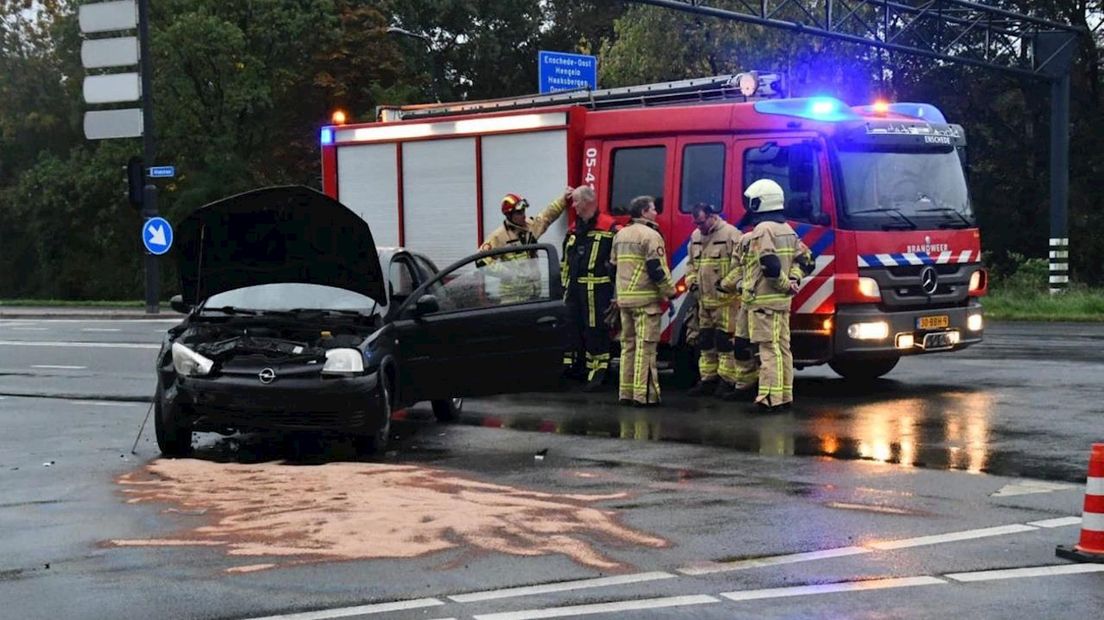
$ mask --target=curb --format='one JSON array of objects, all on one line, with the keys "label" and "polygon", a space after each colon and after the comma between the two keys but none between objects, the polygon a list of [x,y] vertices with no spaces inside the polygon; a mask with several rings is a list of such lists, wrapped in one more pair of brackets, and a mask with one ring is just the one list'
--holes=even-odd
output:
[{"label": "curb", "polygon": [[53,394],[30,392],[16,392],[0,391],[0,396],[16,398],[31,398],[65,400],[101,401],[135,403],[147,404],[153,401],[153,396],[111,396],[84,394]]},{"label": "curb", "polygon": [[186,316],[172,311],[167,313],[149,314],[142,311],[114,311],[108,310],[104,311],[82,310],[68,311],[60,309],[30,309],[4,310],[0,309],[0,319],[75,319],[98,320],[181,320]]}]

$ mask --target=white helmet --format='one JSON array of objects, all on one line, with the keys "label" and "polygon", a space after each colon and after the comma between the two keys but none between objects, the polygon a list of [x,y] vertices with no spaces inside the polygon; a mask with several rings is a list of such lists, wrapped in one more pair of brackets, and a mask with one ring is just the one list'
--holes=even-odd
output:
[{"label": "white helmet", "polygon": [[755,213],[763,213],[784,210],[784,192],[780,185],[771,179],[761,179],[752,183],[743,194],[748,198],[748,210]]}]

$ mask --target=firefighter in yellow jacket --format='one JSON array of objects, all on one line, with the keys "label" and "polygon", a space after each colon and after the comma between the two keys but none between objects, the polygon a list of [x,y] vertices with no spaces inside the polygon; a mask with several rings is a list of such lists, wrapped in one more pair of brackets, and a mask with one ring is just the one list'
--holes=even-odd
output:
[{"label": "firefighter in yellow jacket", "polygon": [[[505,219],[502,225],[495,229],[479,248],[481,252],[505,247],[537,244],[539,237],[564,213],[572,189],[568,188],[563,195],[556,199],[535,217],[526,217],[528,202],[516,194],[508,194],[502,199],[501,210]],[[516,252],[497,255],[481,259],[477,264],[500,280],[500,295],[502,303],[512,303],[529,300],[539,295],[539,268],[532,264],[511,265],[511,261],[524,261],[535,257],[526,252]]]},{"label": "firefighter in yellow jacket", "polygon": [[773,180],[761,179],[751,184],[745,192],[748,202],[748,212],[745,218],[755,225],[753,230],[742,236],[738,249],[739,262],[721,282],[721,288],[727,291],[739,291],[742,305],[737,328],[736,349],[746,348],[737,357],[750,357],[751,346],[757,346],[760,360],[759,383],[756,404],[768,410],[791,405],[793,398],[793,360],[790,345],[790,311],[793,295],[797,292],[802,278],[813,271],[812,254],[786,222],[783,214],[784,196],[782,188]]},{"label": "firefighter in yellow jacket", "polygon": [[734,355],[734,343],[739,296],[721,290],[718,286],[735,265],[741,234],[737,228],[724,221],[710,204],[698,203],[690,209],[696,228],[692,234],[689,248],[690,264],[686,279],[687,287],[696,294],[698,314],[699,383],[688,391],[694,396],[711,394],[722,398],[733,392],[747,390],[755,384],[755,366],[747,360],[737,361]]},{"label": "firefighter in yellow jacket", "polygon": [[632,223],[618,232],[614,237],[611,261],[616,267],[616,302],[620,310],[621,328],[620,403],[625,405],[648,406],[658,404],[660,396],[656,358],[660,332],[662,303],[676,294],[668,267],[664,241],[655,222],[657,211],[653,197],[641,196],[632,200],[629,207]]}]

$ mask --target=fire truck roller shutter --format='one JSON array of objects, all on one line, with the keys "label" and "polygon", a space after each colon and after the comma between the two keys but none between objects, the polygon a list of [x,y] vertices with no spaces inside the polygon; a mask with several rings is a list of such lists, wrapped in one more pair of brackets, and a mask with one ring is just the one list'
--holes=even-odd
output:
[{"label": "fire truck roller shutter", "polygon": [[342,146],[337,149],[338,187],[338,200],[362,217],[369,225],[378,246],[399,246],[399,229],[396,145],[392,144]]},{"label": "fire truck roller shutter", "polygon": [[[529,201],[528,217],[535,216],[554,199],[561,196],[568,180],[566,131],[558,130],[482,137],[483,223],[485,234],[489,235],[503,220],[500,205],[503,196],[508,193],[520,194]],[[551,226],[539,240],[560,249],[566,232],[567,215],[564,215]]]},{"label": "fire truck roller shutter", "polygon": [[404,226],[406,247],[426,254],[441,267],[473,253],[478,248],[476,211],[475,138],[463,138],[403,143]]}]

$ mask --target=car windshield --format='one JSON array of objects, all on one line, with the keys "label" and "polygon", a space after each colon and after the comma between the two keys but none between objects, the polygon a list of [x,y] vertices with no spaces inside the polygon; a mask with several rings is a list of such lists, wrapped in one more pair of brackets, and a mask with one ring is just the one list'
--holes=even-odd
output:
[{"label": "car windshield", "polygon": [[844,198],[844,226],[859,230],[967,228],[977,226],[970,204],[963,170],[958,154],[952,150],[944,152],[913,152],[855,151],[841,150],[839,154]]},{"label": "car windshield", "polygon": [[245,287],[217,294],[209,298],[204,305],[204,311],[217,311],[222,309],[240,311],[254,311],[325,310],[371,314],[376,312],[377,303],[369,297],[344,289],[314,284],[298,283],[274,283]]}]

